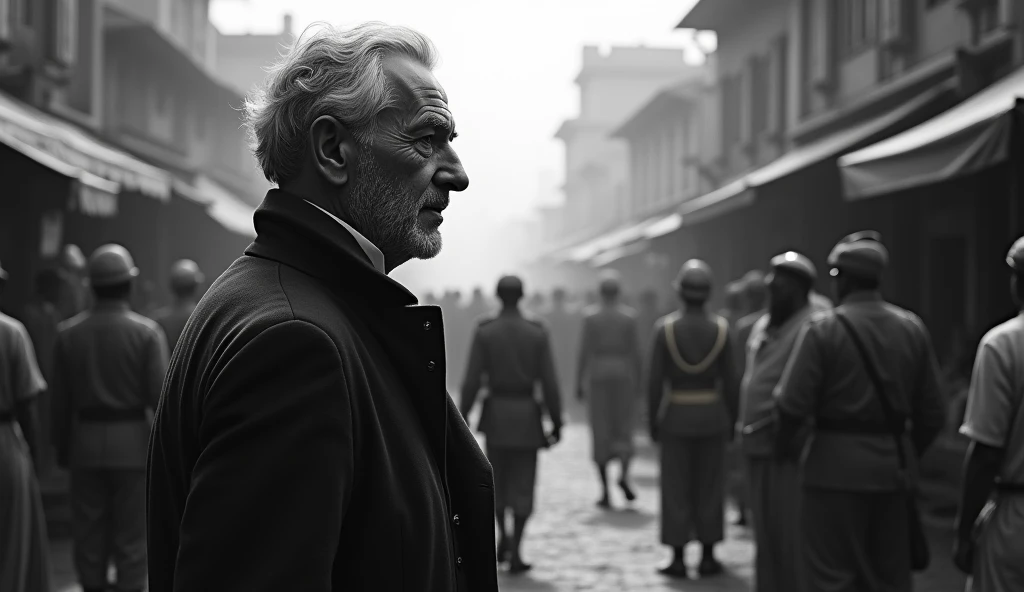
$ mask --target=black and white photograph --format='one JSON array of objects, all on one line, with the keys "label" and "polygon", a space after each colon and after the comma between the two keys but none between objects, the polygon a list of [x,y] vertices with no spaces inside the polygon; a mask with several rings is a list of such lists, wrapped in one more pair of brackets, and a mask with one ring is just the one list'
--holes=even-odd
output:
[{"label": "black and white photograph", "polygon": [[1024,592],[1024,0],[527,0],[505,4],[474,0],[0,0],[0,331],[0,592]]}]

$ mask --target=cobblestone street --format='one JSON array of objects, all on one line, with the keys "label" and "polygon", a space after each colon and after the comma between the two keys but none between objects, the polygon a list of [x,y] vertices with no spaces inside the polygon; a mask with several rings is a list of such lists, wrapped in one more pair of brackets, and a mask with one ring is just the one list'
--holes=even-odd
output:
[{"label": "cobblestone street", "polygon": [[[727,541],[719,547],[718,556],[726,568],[726,574],[709,580],[672,581],[655,572],[669,560],[669,551],[658,543],[658,521],[657,466],[655,450],[643,440],[633,470],[638,500],[628,508],[619,489],[613,490],[614,511],[601,511],[595,505],[598,495],[595,473],[589,461],[589,432],[583,424],[569,424],[560,445],[541,454],[536,515],[529,526],[523,550],[524,558],[535,566],[526,576],[499,575],[500,591],[505,592],[548,591],[637,592],[679,590],[729,592],[750,590],[754,549],[747,530],[729,526]],[[917,577],[916,590],[927,592],[958,592],[963,590],[963,579],[951,566],[948,559],[949,539],[936,532],[933,541],[933,569]],[[70,544],[66,541],[54,541],[53,552],[59,592],[77,592],[71,561]],[[691,566],[698,561],[699,549],[692,545],[687,554]]]}]

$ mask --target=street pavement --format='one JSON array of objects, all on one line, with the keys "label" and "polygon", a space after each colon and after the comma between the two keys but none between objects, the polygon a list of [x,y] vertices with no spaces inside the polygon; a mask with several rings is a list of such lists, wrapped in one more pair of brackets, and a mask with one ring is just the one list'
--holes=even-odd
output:
[{"label": "street pavement", "polygon": [[[524,559],[535,567],[527,574],[515,576],[499,571],[499,587],[502,592],[614,592],[693,591],[738,592],[751,590],[754,549],[749,531],[733,526],[728,527],[726,541],[718,547],[717,556],[726,568],[726,574],[705,580],[674,581],[655,572],[670,560],[670,551],[659,543],[658,522],[658,479],[656,449],[647,442],[637,439],[640,445],[632,472],[638,501],[628,505],[617,487],[613,491],[613,511],[602,511],[595,504],[599,493],[595,471],[590,462],[589,432],[583,424],[571,424],[565,427],[562,443],[552,449],[541,452],[535,516],[528,526],[523,549]],[[933,568],[917,576],[915,590],[929,592],[961,592],[965,582],[948,561],[950,542],[947,533],[933,533]],[[54,541],[53,557],[59,592],[78,592],[71,563],[71,549],[68,541]],[[699,547],[692,545],[687,550],[687,560],[693,568],[699,560]],[[617,468],[613,468],[612,482],[618,482]]]}]

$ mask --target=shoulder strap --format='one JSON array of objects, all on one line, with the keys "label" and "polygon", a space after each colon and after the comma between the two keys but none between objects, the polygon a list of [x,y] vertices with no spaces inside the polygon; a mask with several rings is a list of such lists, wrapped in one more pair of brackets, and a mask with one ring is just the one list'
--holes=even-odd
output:
[{"label": "shoulder strap", "polygon": [[724,347],[728,332],[728,325],[724,318],[718,317],[717,321],[718,329],[716,340],[708,354],[702,361],[695,365],[688,364],[680,353],[676,342],[673,328],[675,318],[668,319],[664,325],[667,347],[674,362],[679,369],[688,374],[700,374],[706,371],[716,360]]},{"label": "shoulder strap", "polygon": [[886,421],[895,440],[900,468],[906,471],[907,463],[901,428],[904,424],[897,419],[897,415],[883,386],[883,382],[864,345],[853,325],[842,313],[835,311],[835,317],[844,327],[858,351],[869,378],[873,385],[886,417]]}]

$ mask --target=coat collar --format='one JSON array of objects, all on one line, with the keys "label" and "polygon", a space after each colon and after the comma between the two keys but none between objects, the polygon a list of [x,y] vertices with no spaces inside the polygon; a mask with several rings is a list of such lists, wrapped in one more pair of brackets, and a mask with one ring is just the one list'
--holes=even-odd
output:
[{"label": "coat collar", "polygon": [[296,196],[277,189],[271,189],[254,215],[254,223],[258,238],[246,249],[245,254],[275,261],[316,277],[345,299],[357,299],[375,307],[404,307],[418,304],[417,298],[401,284],[374,268],[352,234]]}]

